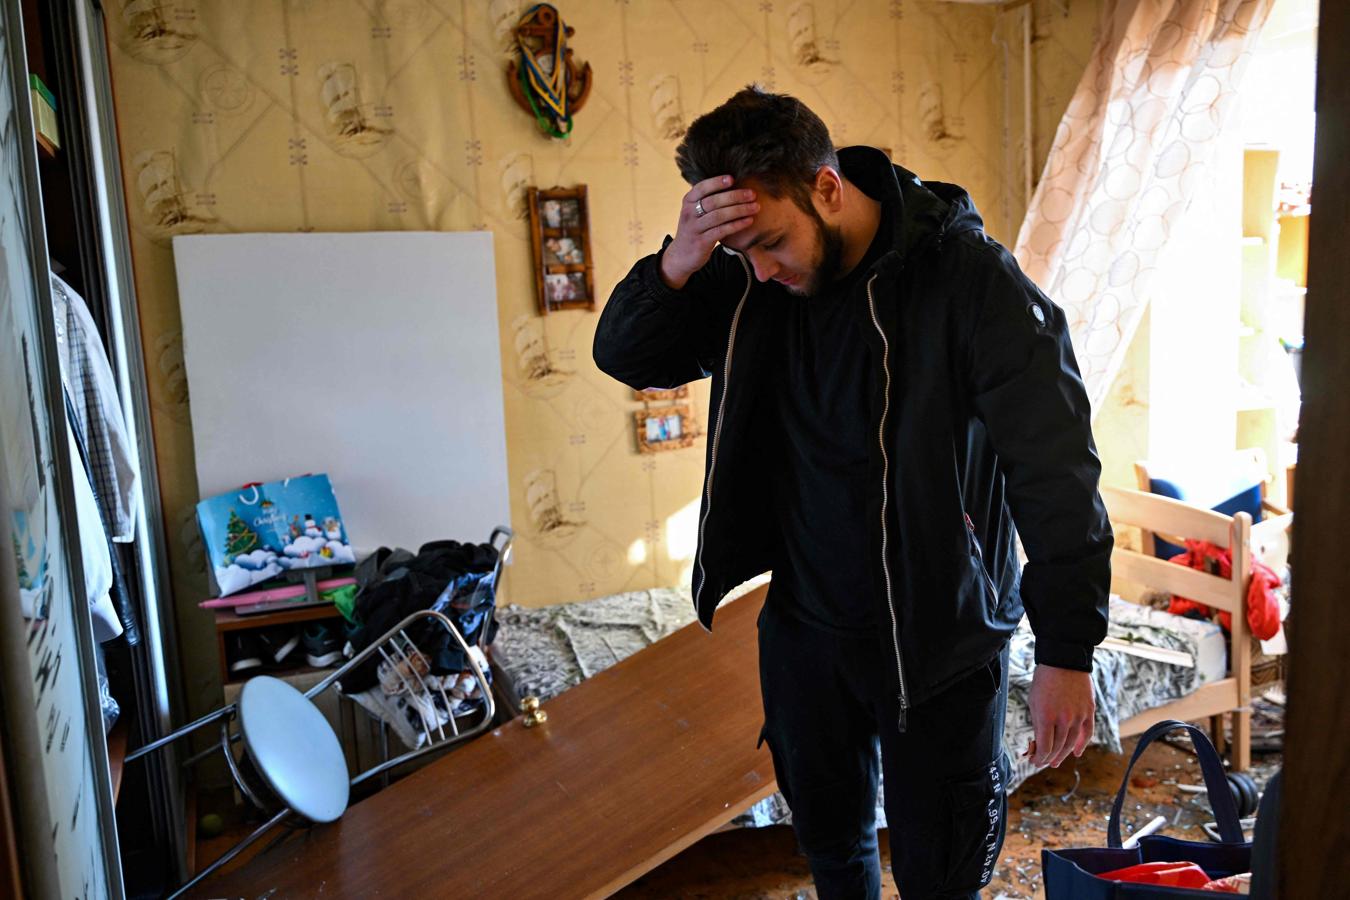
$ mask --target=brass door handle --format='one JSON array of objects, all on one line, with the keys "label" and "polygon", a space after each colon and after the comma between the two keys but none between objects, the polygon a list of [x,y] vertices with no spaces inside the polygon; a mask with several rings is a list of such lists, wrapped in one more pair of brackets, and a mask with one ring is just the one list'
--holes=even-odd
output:
[{"label": "brass door handle", "polygon": [[539,698],[532,695],[522,698],[523,723],[525,727],[530,728],[547,721],[548,717],[547,711],[541,708]]}]

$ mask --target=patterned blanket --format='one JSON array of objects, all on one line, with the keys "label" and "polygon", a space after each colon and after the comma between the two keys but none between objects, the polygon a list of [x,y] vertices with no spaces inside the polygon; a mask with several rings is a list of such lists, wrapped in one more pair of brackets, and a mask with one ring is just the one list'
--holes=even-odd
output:
[{"label": "patterned blanket", "polygon": [[[644,590],[537,609],[508,605],[497,611],[500,629],[492,648],[494,660],[507,675],[518,696],[536,695],[544,702],[695,620],[689,589]],[[1120,753],[1119,723],[1140,712],[1188,694],[1206,680],[1201,669],[1178,666],[1100,648],[1096,651],[1093,678],[1098,715],[1093,742]],[[1218,625],[1175,618],[1167,613],[1112,598],[1110,636],[1188,653],[1194,660],[1200,656],[1200,645]],[[1008,710],[1004,742],[1014,766],[1007,790],[1012,791],[1035,771],[1021,755],[1033,736],[1027,703],[1034,667],[1034,637],[1024,620],[1011,641]],[[733,826],[757,827],[790,822],[790,812],[781,794],[772,795],[733,820]],[[878,826],[885,827],[882,793],[878,795]],[[761,581],[741,586],[726,602],[749,591]]]}]

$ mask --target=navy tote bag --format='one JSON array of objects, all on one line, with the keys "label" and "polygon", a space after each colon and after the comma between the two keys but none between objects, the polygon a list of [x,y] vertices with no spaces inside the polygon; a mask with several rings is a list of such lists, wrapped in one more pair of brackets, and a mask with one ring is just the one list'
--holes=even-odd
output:
[{"label": "navy tote bag", "polygon": [[[1215,878],[1251,871],[1251,842],[1245,842],[1234,800],[1231,796],[1222,762],[1207,735],[1195,725],[1168,719],[1153,726],[1140,739],[1122,779],[1109,819],[1108,847],[1041,851],[1046,900],[1115,900],[1182,897],[1213,898],[1225,896],[1212,891],[1109,881],[1095,875],[1147,862],[1194,862]],[[1145,749],[1156,739],[1178,728],[1190,733],[1222,842],[1186,841],[1159,835],[1144,836],[1134,849],[1121,849],[1120,816],[1132,768]]]}]

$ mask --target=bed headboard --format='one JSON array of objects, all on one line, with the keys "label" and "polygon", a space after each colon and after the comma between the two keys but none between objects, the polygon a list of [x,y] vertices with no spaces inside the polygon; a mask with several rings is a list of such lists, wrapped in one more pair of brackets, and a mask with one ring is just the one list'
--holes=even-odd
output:
[{"label": "bed headboard", "polygon": [[1252,524],[1250,515],[1242,511],[1231,517],[1166,497],[1131,490],[1103,489],[1102,494],[1113,523],[1209,542],[1229,550],[1232,564],[1230,578],[1213,575],[1117,545],[1112,554],[1113,574],[1127,581],[1194,600],[1231,613],[1231,636],[1228,677],[1202,686],[1190,695],[1132,717],[1120,725],[1121,736],[1138,734],[1165,718],[1192,721],[1210,717],[1216,745],[1223,745],[1225,733],[1222,718],[1232,713],[1233,765],[1238,772],[1250,766],[1252,642],[1247,617],[1247,596],[1252,566]]},{"label": "bed headboard", "polygon": [[1186,597],[1234,614],[1234,631],[1245,628],[1245,601],[1250,569],[1250,547],[1251,517],[1243,511],[1231,517],[1159,495],[1105,487],[1102,494],[1113,523],[1133,525],[1149,532],[1159,532],[1212,543],[1231,551],[1233,578],[1225,578],[1192,569],[1117,545],[1112,555],[1113,576],[1154,589]]}]

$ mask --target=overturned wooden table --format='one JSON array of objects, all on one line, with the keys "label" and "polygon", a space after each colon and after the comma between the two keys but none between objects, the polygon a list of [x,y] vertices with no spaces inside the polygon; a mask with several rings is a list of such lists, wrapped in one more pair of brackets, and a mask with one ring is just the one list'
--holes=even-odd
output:
[{"label": "overturned wooden table", "polygon": [[762,587],[721,607],[711,635],[695,622],[548,702],[548,721],[527,730],[517,718],[350,808],[337,823],[316,827],[198,887],[193,896],[360,897],[587,897],[608,895],[680,852],[777,789],[768,749],[755,747],[762,718],[758,681],[756,620],[768,587]]}]

